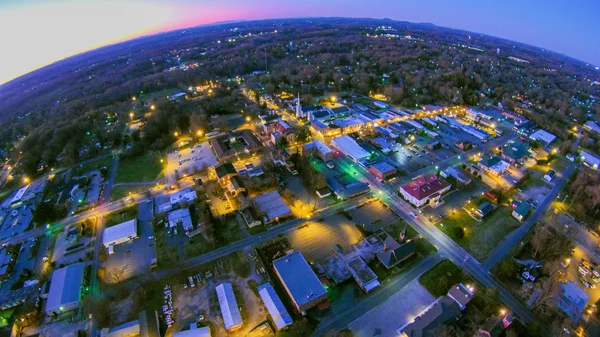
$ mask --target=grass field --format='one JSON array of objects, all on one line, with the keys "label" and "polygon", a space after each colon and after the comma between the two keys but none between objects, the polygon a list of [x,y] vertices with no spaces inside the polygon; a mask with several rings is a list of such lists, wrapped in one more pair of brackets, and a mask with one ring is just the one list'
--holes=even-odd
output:
[{"label": "grass field", "polygon": [[138,205],[136,204],[119,211],[107,214],[106,219],[105,227],[107,228],[126,221],[136,218],[138,213]]},{"label": "grass field", "polygon": [[139,101],[147,101],[152,100],[167,99],[167,97],[176,93],[181,92],[181,90],[177,88],[170,88],[172,89],[167,89],[159,91],[141,94],[139,98]]},{"label": "grass field", "polygon": [[111,189],[110,198],[112,200],[117,200],[125,197],[129,195],[129,193],[134,194],[135,194],[146,191],[155,185],[140,185],[138,186],[115,186]]},{"label": "grass field", "polygon": [[75,169],[79,172],[84,173],[95,170],[99,170],[100,168],[105,167],[110,168],[112,165],[113,161],[113,157],[112,156],[109,156],[101,158],[80,165],[76,164]]},{"label": "grass field", "polygon": [[151,152],[139,157],[131,158],[127,158],[120,161],[115,180],[115,182],[136,182],[153,181],[159,178],[163,175],[163,170],[166,166],[166,162],[161,164],[161,155],[157,152]]},{"label": "grass field", "polygon": [[[464,248],[479,261],[484,261],[488,256],[498,245],[504,238],[507,234],[520,225],[518,221],[512,217],[510,209],[506,207],[499,207],[484,218],[482,222],[476,221],[463,209],[456,210],[436,225],[440,229],[453,240]],[[457,234],[456,227],[463,227],[464,237],[460,238]]]}]

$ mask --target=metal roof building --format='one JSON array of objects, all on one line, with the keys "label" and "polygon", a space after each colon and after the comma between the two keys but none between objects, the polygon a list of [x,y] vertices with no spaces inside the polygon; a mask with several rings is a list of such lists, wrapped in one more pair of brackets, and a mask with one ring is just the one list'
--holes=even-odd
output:
[{"label": "metal roof building", "polygon": [[225,329],[231,331],[241,328],[242,324],[242,320],[233,290],[231,283],[222,283],[216,287],[217,294]]},{"label": "metal roof building", "polygon": [[58,315],[62,313],[77,309],[79,305],[80,293],[83,282],[83,277],[85,268],[85,264],[83,262],[70,265],[60,269],[55,270],[52,275],[45,312],[49,316],[54,315]]},{"label": "metal roof building", "polygon": [[331,139],[331,145],[336,148],[341,152],[353,160],[357,162],[366,159],[371,155],[365,150],[353,139],[349,136],[345,135]]},{"label": "metal roof building", "polygon": [[300,312],[307,310],[322,302],[327,300],[327,292],[315,273],[299,251],[295,251],[283,257],[277,259],[273,261],[273,266],[278,276],[297,309]]},{"label": "metal roof building", "polygon": [[252,200],[253,205],[257,208],[258,212],[264,214],[267,218],[265,222],[269,222],[276,221],[281,218],[289,216],[292,214],[291,210],[280,195],[277,190],[273,190],[273,191],[265,193],[254,198]]},{"label": "metal roof building", "polygon": [[106,228],[103,233],[103,245],[107,248],[111,245],[115,245],[127,242],[138,237],[137,230],[137,219],[131,219],[133,220],[126,221],[117,225]]},{"label": "metal roof building", "polygon": [[540,129],[535,132],[529,137],[530,139],[540,141],[548,145],[553,142],[556,138],[556,136],[544,130]]},{"label": "metal roof building", "polygon": [[277,329],[280,330],[293,323],[293,321],[279,297],[270,283],[266,283],[258,287],[258,292],[261,298],[270,314]]}]

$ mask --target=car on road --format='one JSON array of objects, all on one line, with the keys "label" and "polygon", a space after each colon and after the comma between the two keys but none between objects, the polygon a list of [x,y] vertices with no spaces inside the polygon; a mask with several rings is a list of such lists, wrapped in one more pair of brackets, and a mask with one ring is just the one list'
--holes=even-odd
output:
[{"label": "car on road", "polygon": [[413,218],[418,219],[418,215],[416,213],[412,212],[410,212],[410,214]]},{"label": "car on road", "polygon": [[150,240],[154,240],[154,236],[149,236],[148,239]]},{"label": "car on road", "polygon": [[326,164],[329,169],[333,169],[335,167],[333,162],[332,161],[328,161],[327,164]]}]

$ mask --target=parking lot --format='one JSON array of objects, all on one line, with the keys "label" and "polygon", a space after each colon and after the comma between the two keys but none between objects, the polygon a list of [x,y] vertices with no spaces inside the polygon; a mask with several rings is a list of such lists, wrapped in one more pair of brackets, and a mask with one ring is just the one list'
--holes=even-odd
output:
[{"label": "parking lot", "polygon": [[[13,286],[20,278],[21,273],[26,269],[34,273],[36,272],[36,264],[37,260],[36,258],[38,254],[31,254],[35,253],[32,248],[40,238],[35,238],[23,242],[16,258],[16,261],[14,265],[14,268],[10,277],[2,282],[0,286],[0,292],[10,291]],[[33,273],[32,276],[26,279],[33,279],[36,278]],[[20,282],[23,282],[25,279],[21,279]],[[16,288],[19,289],[22,285]]]},{"label": "parking lot", "polygon": [[109,282],[116,282],[147,273],[151,270],[152,261],[156,256],[153,234],[152,222],[153,212],[153,203],[140,203],[138,206],[138,238],[128,242],[114,246],[114,254],[108,255],[102,266],[106,272],[106,280]]},{"label": "parking lot", "polygon": [[352,222],[359,224],[364,224],[365,228],[371,231],[375,231],[385,227],[392,223],[396,222],[399,218],[396,214],[391,211],[388,206],[379,200],[374,200],[376,201],[366,204],[364,204],[354,209],[347,211],[353,218]]},{"label": "parking lot", "polygon": [[355,227],[354,223],[342,215],[336,214],[328,217],[322,220],[316,219],[307,223],[306,225],[287,233],[287,236],[292,246],[300,251],[308,260],[315,261],[329,255],[334,245],[338,244],[345,249],[358,242],[362,237],[361,232]]},{"label": "parking lot", "polygon": [[353,331],[356,336],[367,336],[390,337],[397,336],[396,330],[412,319],[436,299],[424,288],[419,283],[418,279],[415,279],[397,292],[384,302],[364,314],[349,325],[349,328]]},{"label": "parking lot", "polygon": [[185,175],[203,171],[210,167],[214,167],[217,163],[217,160],[208,142],[204,142],[204,143],[196,145],[194,147],[182,149],[168,154],[167,162],[166,176],[171,179]]}]

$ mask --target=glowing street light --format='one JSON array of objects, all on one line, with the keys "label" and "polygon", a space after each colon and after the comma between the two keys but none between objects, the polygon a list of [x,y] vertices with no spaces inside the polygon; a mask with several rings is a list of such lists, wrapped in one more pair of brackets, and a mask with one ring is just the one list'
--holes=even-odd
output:
[{"label": "glowing street light", "polygon": [[28,177],[23,177],[23,182],[26,184],[28,184],[30,180]]},{"label": "glowing street light", "polygon": [[336,96],[331,96],[330,99],[331,102],[334,103],[338,100],[337,99]]},{"label": "glowing street light", "polygon": [[132,99],[132,101],[136,101],[137,100],[136,96],[133,96]]},{"label": "glowing street light", "polygon": [[179,133],[178,132],[174,132],[174,136],[177,137],[179,136]]},{"label": "glowing street light", "polygon": [[155,105],[151,105],[150,108],[151,110],[155,110],[156,106],[155,108]]},{"label": "glowing street light", "polygon": [[251,120],[250,116],[247,116],[246,118],[246,122],[250,122]]},{"label": "glowing street light", "polygon": [[135,112],[130,112],[130,114],[129,115],[131,120],[133,120],[135,114],[133,113]]},{"label": "glowing street light", "polygon": [[202,130],[198,130],[197,132],[197,136],[201,137],[203,135],[203,131]]}]

